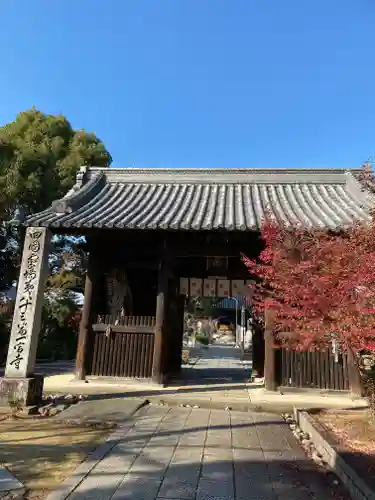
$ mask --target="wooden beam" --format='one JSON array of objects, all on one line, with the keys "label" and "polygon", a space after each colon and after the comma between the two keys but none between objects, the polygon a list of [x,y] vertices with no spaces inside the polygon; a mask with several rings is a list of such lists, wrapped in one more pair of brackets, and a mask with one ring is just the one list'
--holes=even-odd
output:
[{"label": "wooden beam", "polygon": [[112,333],[126,333],[135,335],[145,333],[155,333],[155,327],[149,326],[133,325],[135,326],[127,325],[110,325],[102,323],[97,323],[92,325],[92,330],[95,332],[105,332],[109,331]]},{"label": "wooden beam", "polygon": [[213,257],[241,258],[241,254],[249,255],[251,256],[254,252],[254,245],[236,243],[230,241],[224,244],[210,244],[200,245],[199,242],[188,242],[184,245],[172,247],[170,251],[173,256],[177,258]]}]

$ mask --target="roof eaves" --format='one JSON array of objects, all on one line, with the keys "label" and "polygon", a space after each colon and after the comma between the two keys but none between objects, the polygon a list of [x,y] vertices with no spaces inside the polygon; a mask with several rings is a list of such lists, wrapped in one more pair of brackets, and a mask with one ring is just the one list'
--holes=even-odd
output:
[{"label": "roof eaves", "polygon": [[80,208],[96,195],[103,187],[105,178],[103,172],[98,172],[86,182],[83,181],[81,186],[77,185],[64,197],[53,202],[50,208],[58,215],[68,214]]},{"label": "roof eaves", "polygon": [[362,200],[371,206],[375,206],[375,194],[371,192],[362,185],[358,178],[358,174],[360,173],[360,170],[353,172],[349,170],[345,173],[346,179],[346,185],[349,192],[353,194],[357,199]]}]

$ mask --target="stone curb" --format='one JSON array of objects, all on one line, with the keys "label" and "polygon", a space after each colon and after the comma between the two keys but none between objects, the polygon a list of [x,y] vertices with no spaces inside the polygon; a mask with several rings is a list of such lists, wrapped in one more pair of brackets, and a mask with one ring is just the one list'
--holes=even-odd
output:
[{"label": "stone curb", "polygon": [[134,410],[127,415],[125,423],[119,425],[115,431],[107,437],[106,441],[92,452],[73,472],[70,476],[63,481],[58,487],[47,496],[45,500],[65,500],[82,482],[92,470],[120,441],[125,429],[129,429],[131,426],[130,420],[140,409],[149,404],[149,400],[145,400],[138,405]]},{"label": "stone curb", "polygon": [[150,396],[149,399],[150,404],[154,406],[181,407],[191,409],[221,410],[227,410],[243,412],[256,411],[265,411],[255,405],[251,405],[250,403],[234,401],[212,401],[201,399],[193,399],[178,397],[170,397]]},{"label": "stone curb", "polygon": [[[221,400],[205,400],[201,398],[176,397],[159,395],[155,396],[150,395],[148,398],[152,405],[175,407],[182,406],[188,408],[197,408],[211,410],[217,410],[230,409],[231,411],[246,412],[254,412],[275,414],[288,413],[293,413],[296,405],[295,401],[287,402],[282,402],[278,401],[272,402],[262,401],[244,402],[232,400],[229,397],[227,401]],[[330,406],[312,405],[305,409],[318,410],[330,409]],[[337,409],[342,409],[342,407],[337,407]]]},{"label": "stone curb", "polygon": [[354,500],[375,500],[375,493],[358,475],[347,463],[342,457],[333,440],[324,429],[307,411],[295,409],[295,420],[302,431],[310,435],[311,440],[315,448],[332,470],[340,479],[346,487]]}]

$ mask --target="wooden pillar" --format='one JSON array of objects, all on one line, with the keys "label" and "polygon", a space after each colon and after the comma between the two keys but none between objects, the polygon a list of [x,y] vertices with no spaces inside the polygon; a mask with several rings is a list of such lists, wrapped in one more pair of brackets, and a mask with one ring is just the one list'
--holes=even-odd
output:
[{"label": "wooden pillar", "polygon": [[175,350],[175,359],[174,370],[177,374],[181,371],[182,355],[183,342],[184,324],[185,297],[186,296],[178,295],[177,300],[177,315],[176,322],[177,320],[175,335],[176,335],[175,344],[176,345]]},{"label": "wooden pillar", "polygon": [[178,287],[176,286],[176,282],[174,279],[172,289],[169,295],[170,301],[168,312],[169,317],[167,318],[167,322],[169,331],[168,340],[169,362],[168,369],[169,373],[175,375],[179,373],[181,369],[182,355],[183,331],[184,307],[185,297],[180,295],[178,292]]},{"label": "wooden pillar", "polygon": [[80,323],[76,359],[75,376],[77,380],[85,380],[86,374],[89,335],[93,319],[94,308],[93,307],[93,294],[95,278],[94,269],[95,267],[92,255],[89,255],[89,260],[86,275],[84,295],[84,300],[81,319]]},{"label": "wooden pillar", "polygon": [[156,306],[155,338],[154,347],[153,365],[152,376],[153,381],[159,384],[164,384],[164,363],[163,363],[166,353],[164,352],[165,345],[164,341],[166,317],[166,309],[168,289],[168,272],[164,255],[159,262],[158,280],[158,284]]},{"label": "wooden pillar", "polygon": [[350,390],[352,394],[358,396],[362,396],[363,391],[361,381],[361,376],[359,370],[358,364],[356,362],[356,356],[354,352],[348,349],[347,354],[347,359],[348,373]]},{"label": "wooden pillar", "polygon": [[265,348],[265,362],[264,367],[265,389],[271,391],[277,391],[276,368],[276,360],[274,343],[273,324],[273,313],[269,310],[265,310],[265,330],[264,334]]},{"label": "wooden pillar", "polygon": [[264,327],[259,321],[254,321],[253,326],[253,343],[252,347],[253,367],[253,373],[255,373],[257,377],[264,377],[265,352],[265,348]]}]

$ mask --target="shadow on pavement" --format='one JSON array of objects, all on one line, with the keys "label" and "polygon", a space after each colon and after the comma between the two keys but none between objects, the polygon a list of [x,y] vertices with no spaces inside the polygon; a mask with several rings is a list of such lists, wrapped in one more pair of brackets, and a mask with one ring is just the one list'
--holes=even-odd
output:
[{"label": "shadow on pavement", "polygon": [[[234,449],[234,461],[205,459],[203,464],[196,460],[189,461],[189,454],[194,453],[194,446],[190,445],[185,448],[185,457],[178,461],[170,460],[170,452],[164,453],[162,444],[155,444],[154,450],[150,448],[145,452],[138,453],[134,451],[142,439],[142,434],[133,438],[135,446],[131,446],[132,438],[122,439],[100,463],[92,470],[88,476],[69,497],[72,500],[110,500],[123,500],[132,499],[153,500],[157,498],[201,500],[213,499],[218,500],[287,500],[337,499],[350,500],[350,497],[342,487],[336,483],[336,477],[317,468],[310,459],[281,458],[281,450],[267,450],[264,454],[264,459],[259,458],[262,453],[260,449]],[[32,446],[26,442],[8,442],[3,440],[0,447],[1,458],[6,463],[9,454],[19,456],[19,460],[13,460],[9,466],[10,471],[23,471],[23,452],[27,446]],[[56,464],[63,460],[69,450],[59,444],[59,454],[52,453],[47,441],[40,448],[38,462],[51,462],[51,455]],[[29,468],[28,475],[30,483],[45,474],[44,470],[36,464],[28,464]]]},{"label": "shadow on pavement", "polygon": [[[35,368],[35,372],[42,374],[45,376],[49,376],[60,375],[71,373],[74,371],[75,361],[68,360],[68,361],[43,362],[37,362]],[[4,376],[5,366],[0,366],[0,377]]]},{"label": "shadow on pavement", "polygon": [[192,367],[190,368],[182,368],[180,376],[174,378],[169,385],[176,385],[187,386],[192,385],[196,386],[205,385],[217,385],[231,383],[244,384],[250,381],[251,371],[244,368],[232,369],[234,368],[196,368]]},{"label": "shadow on pavement", "polygon": [[[271,420],[256,422],[248,422],[241,424],[237,424],[231,425],[232,429],[250,428],[256,426],[258,427],[263,426],[271,426],[276,425],[285,428],[286,432],[290,430],[287,424],[278,420]],[[181,430],[165,431],[158,431],[157,434],[158,438],[186,435],[199,432],[205,432],[207,428],[203,426],[199,427],[193,427],[185,428]],[[3,446],[16,445],[17,447],[17,443],[24,443],[35,438],[23,438],[21,439],[12,440],[8,439],[1,442],[0,451]],[[125,435],[121,440],[122,444],[126,443],[130,445],[134,439],[134,437]],[[229,427],[225,425],[212,425],[209,430],[224,430]],[[151,436],[147,433],[137,433],[137,440],[149,439]],[[48,434],[46,438],[56,437],[59,434]],[[269,452],[280,452],[280,449],[268,449]],[[109,424],[118,425],[121,421],[117,419],[117,423],[107,422]],[[51,420],[51,424],[55,424],[55,419]],[[247,448],[237,447],[236,449],[249,449]],[[122,422],[124,421],[124,414],[122,414]],[[6,456],[7,452],[3,450],[4,456]],[[188,446],[190,449],[191,445]]]},{"label": "shadow on pavement", "polygon": [[[188,388],[182,388],[177,391],[172,389],[170,390],[149,390],[123,391],[109,392],[98,394],[91,394],[86,390],[86,400],[101,400],[119,398],[144,398],[158,396],[165,396],[189,394],[194,393],[214,393],[220,391],[242,390],[237,384],[233,386],[229,385],[223,386],[206,387]],[[263,388],[263,385],[254,385],[253,383],[252,388]],[[48,391],[52,393],[57,391]]]},{"label": "shadow on pavement", "polygon": [[[209,463],[201,470],[201,462],[172,465],[165,474],[165,463],[155,461],[152,473],[137,471],[124,476],[108,469],[93,471],[89,484],[82,483],[70,498],[76,500],[86,499],[95,500],[152,500],[156,499],[191,500],[306,500],[321,499],[350,500],[348,493],[339,485],[335,485],[335,476],[318,471],[309,460],[277,460],[266,462],[249,459],[235,462],[225,461]],[[234,470],[235,479],[228,479]]]}]

